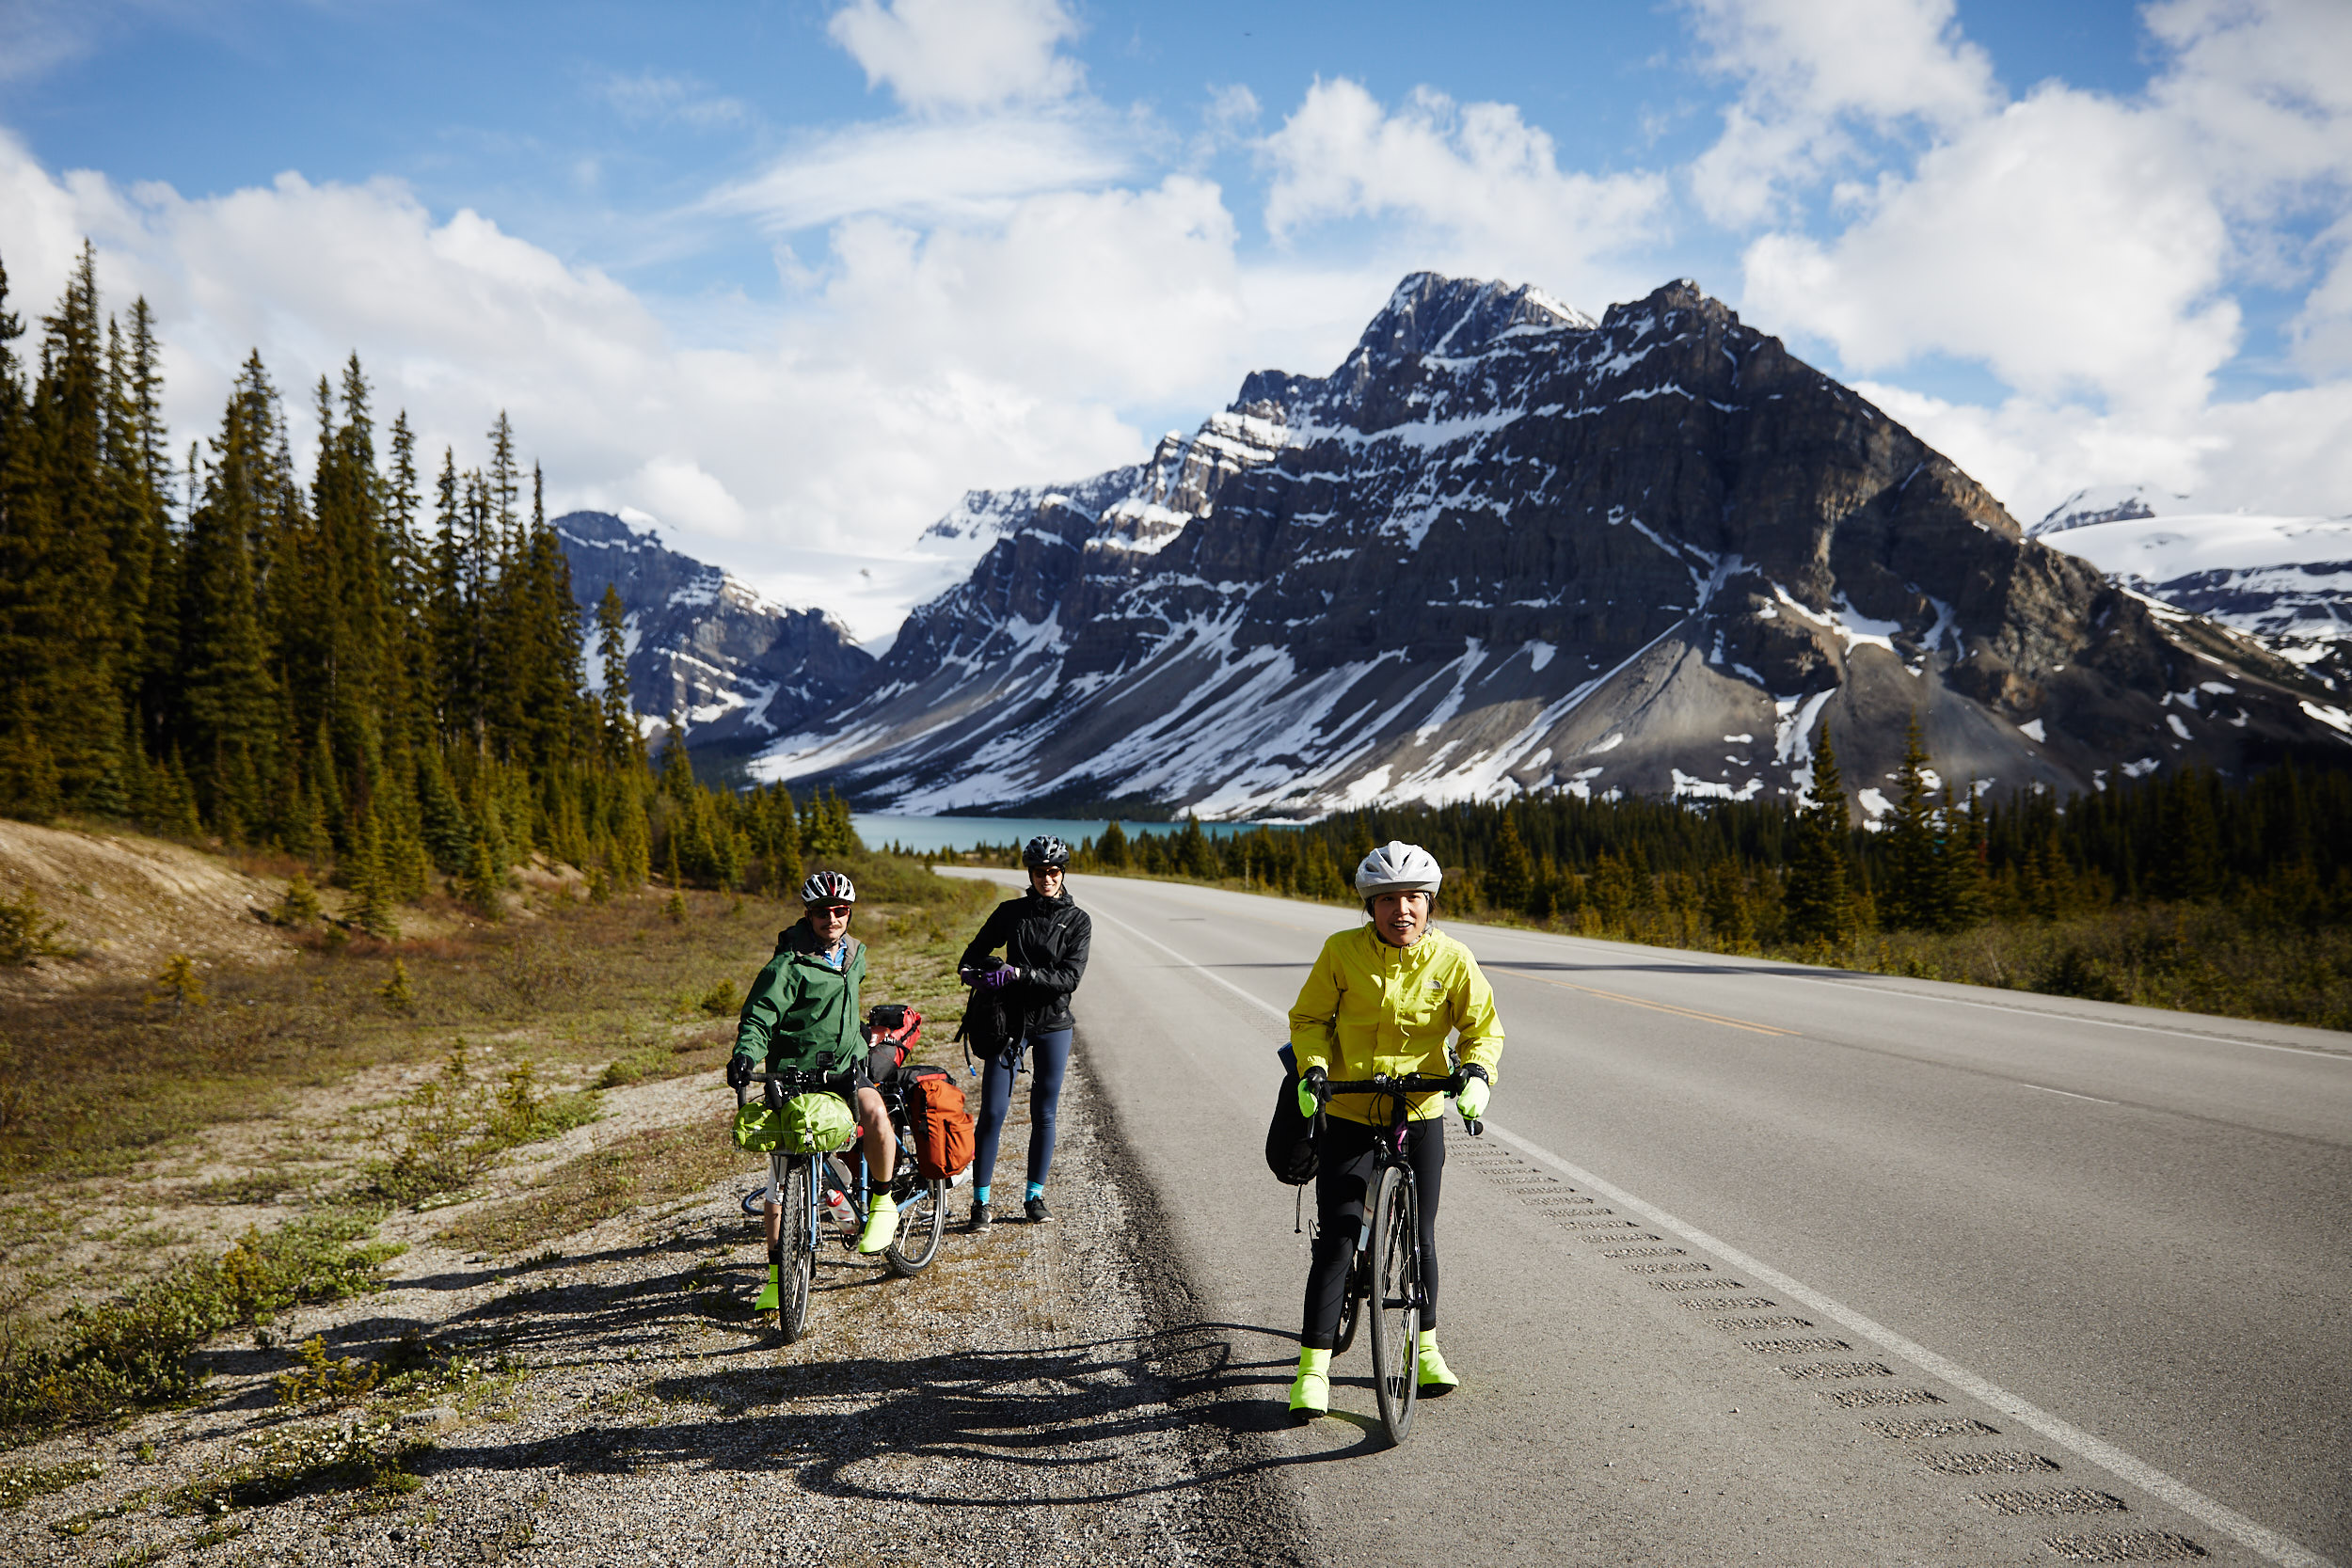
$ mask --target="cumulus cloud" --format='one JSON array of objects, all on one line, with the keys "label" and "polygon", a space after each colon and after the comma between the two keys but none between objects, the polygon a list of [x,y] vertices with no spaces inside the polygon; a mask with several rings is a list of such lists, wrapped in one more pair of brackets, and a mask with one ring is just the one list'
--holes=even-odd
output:
[{"label": "cumulus cloud", "polygon": [[1743,228],[1782,212],[1791,186],[1803,185],[1864,155],[1855,130],[1886,136],[1909,122],[1945,131],[1966,124],[1997,107],[2001,98],[1987,55],[1959,34],[1952,0],[1689,0],[1688,8],[1712,71],[1742,82],[1740,97],[1724,111],[1724,133],[1689,171],[1701,208],[1717,222]]},{"label": "cumulus cloud", "polygon": [[2203,182],[2182,166],[2169,127],[2148,112],[2054,85],[1969,126],[1922,156],[1909,176],[1885,176],[1858,202],[1860,215],[1830,242],[1785,231],[1757,239],[1744,257],[1748,304],[1760,314],[1829,340],[1849,371],[1883,372],[1934,352],[1980,360],[2010,386],[2046,399],[2087,390],[2117,403],[2201,404],[2214,372],[2236,352],[2238,308],[2217,294],[2230,245],[2227,226]]},{"label": "cumulus cloud", "polygon": [[1541,283],[1566,297],[1592,299],[1624,280],[1603,263],[1661,236],[1668,185],[1653,173],[1593,175],[1561,170],[1551,137],[1507,103],[1461,103],[1423,87],[1392,113],[1352,80],[1316,81],[1295,111],[1262,145],[1275,174],[1265,203],[1266,226],[1279,237],[1293,238],[1315,224],[1362,217],[1391,223],[1389,245],[1436,264]]},{"label": "cumulus cloud", "polygon": [[483,460],[483,432],[501,407],[510,412],[527,454],[546,462],[553,504],[633,508],[660,519],[681,548],[739,567],[768,593],[795,603],[824,602],[867,637],[887,634],[914,596],[946,585],[913,542],[963,487],[1086,474],[1138,455],[1144,436],[1115,413],[1117,404],[1163,390],[1190,399],[1231,378],[1242,312],[1233,299],[1232,230],[1213,184],[1180,177],[1148,190],[1039,197],[991,230],[918,232],[872,217],[843,225],[815,297],[726,348],[681,345],[644,299],[597,269],[567,263],[469,210],[437,219],[400,182],[315,183],[295,177],[193,200],[157,184],[125,190],[94,174],[53,177],[15,140],[0,133],[0,240],[16,308],[35,316],[52,305],[85,233],[99,244],[101,289],[114,309],[143,293],[156,309],[166,346],[167,414],[182,439],[215,428],[230,374],[255,346],[288,396],[298,443],[308,440],[302,388],[356,349],[370,373],[382,417],[406,408],[433,464],[446,443],[464,466]]},{"label": "cumulus cloud", "polygon": [[[1772,221],[1743,253],[1744,309],[1763,325],[1828,345],[1841,372],[1875,375],[1870,393],[2025,512],[2087,483],[2148,482],[2223,506],[2345,505],[2344,470],[2313,429],[2352,407],[2340,385],[2236,403],[2216,402],[2217,378],[2249,347],[2237,291],[2246,285],[2309,290],[2283,345],[2312,372],[2339,373],[2352,358],[2352,222],[2338,222],[2352,172],[2352,88],[2331,64],[2352,51],[2352,11],[2328,0],[2168,0],[2144,13],[2160,62],[2145,92],[2122,98],[2048,81],[2013,103],[1999,93],[1983,53],[1959,34],[1947,0],[1902,0],[1852,12],[1778,0],[1699,0],[1693,7],[1714,67],[1744,82],[1720,140],[1692,166],[1693,193],[1725,223]],[[1901,373],[1937,356],[1982,364],[2012,395],[1973,407],[1905,390]],[[1827,198],[1827,223],[1799,217],[1795,197]]]},{"label": "cumulus cloud", "polygon": [[829,35],[857,60],[871,86],[886,86],[907,108],[920,112],[983,109],[1013,100],[1059,98],[1075,90],[1083,78],[1077,64],[1058,52],[1061,44],[1078,35],[1078,24],[1058,0],[853,0],[829,19]]}]

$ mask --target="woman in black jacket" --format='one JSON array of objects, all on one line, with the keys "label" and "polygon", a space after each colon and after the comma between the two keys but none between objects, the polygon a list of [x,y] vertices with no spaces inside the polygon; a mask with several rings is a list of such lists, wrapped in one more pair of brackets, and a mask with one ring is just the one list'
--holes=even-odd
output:
[{"label": "woman in black jacket", "polygon": [[[1004,991],[1017,1021],[1032,1075],[1025,1214],[1033,1224],[1053,1219],[1042,1195],[1056,1140],[1057,1102],[1072,1046],[1073,1024],[1069,1001],[1084,974],[1090,944],[1090,920],[1062,887],[1070,850],[1057,837],[1039,836],[1028,841],[1022,855],[1030,879],[1030,892],[998,905],[962,954],[959,968],[967,985]],[[991,1224],[991,1180],[1022,1049],[1013,1047],[984,1065],[981,1114],[977,1123],[971,1227],[976,1229]],[[1004,959],[990,957],[1000,946]]]}]

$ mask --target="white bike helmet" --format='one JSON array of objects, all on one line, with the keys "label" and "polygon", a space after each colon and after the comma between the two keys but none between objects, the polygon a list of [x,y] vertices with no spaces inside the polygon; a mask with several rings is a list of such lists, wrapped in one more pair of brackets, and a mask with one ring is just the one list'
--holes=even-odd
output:
[{"label": "white bike helmet", "polygon": [[1373,849],[1360,863],[1355,874],[1355,886],[1360,896],[1369,899],[1383,894],[1420,891],[1435,895],[1441,886],[1441,869],[1433,856],[1422,847],[1395,840]]}]

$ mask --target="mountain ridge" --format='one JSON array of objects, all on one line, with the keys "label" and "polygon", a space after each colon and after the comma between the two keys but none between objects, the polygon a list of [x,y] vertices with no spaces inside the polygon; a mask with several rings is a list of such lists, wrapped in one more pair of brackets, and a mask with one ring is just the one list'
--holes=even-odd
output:
[{"label": "mountain ridge", "polygon": [[631,705],[649,720],[676,714],[696,742],[759,742],[788,732],[842,702],[875,662],[838,621],[819,610],[776,605],[724,570],[667,548],[652,530],[636,528],[612,514],[578,510],[555,518],[551,525],[570,562],[573,594],[587,631],[590,685],[600,688],[602,671],[596,657],[596,612],[608,584],[622,596]]},{"label": "mountain ridge", "polygon": [[1137,464],[1071,484],[968,496],[954,517],[996,533],[966,581],[912,612],[889,651],[841,706],[769,748],[755,768],[769,778],[817,776],[906,811],[1127,800],[1216,815],[1310,816],[1375,800],[1492,798],[1536,788],[1750,800],[1802,791],[1824,717],[1864,782],[1893,767],[1905,717],[1916,711],[1945,768],[2013,787],[2088,788],[2192,757],[2230,769],[2342,741],[2321,689],[2251,639],[2114,587],[2090,564],[2034,542],[1984,488],[1885,415],[1682,279],[1591,319],[1524,288],[1422,273],[1407,276],[1332,374],[1251,373],[1233,403]]}]

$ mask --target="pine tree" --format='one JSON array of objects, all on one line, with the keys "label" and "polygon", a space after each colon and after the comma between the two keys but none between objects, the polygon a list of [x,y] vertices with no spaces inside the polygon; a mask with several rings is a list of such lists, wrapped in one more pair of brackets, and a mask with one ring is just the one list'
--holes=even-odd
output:
[{"label": "pine tree", "polygon": [[1790,938],[1799,944],[1842,945],[1853,933],[1845,844],[1849,832],[1848,807],[1827,721],[1822,722],[1815,742],[1812,777],[1804,801],[1797,810],[1794,847],[1788,862],[1784,901]]},{"label": "pine tree", "polygon": [[606,768],[644,767],[645,758],[644,742],[633,710],[627,659],[627,611],[615,586],[609,582],[597,609],[601,670],[601,753]]},{"label": "pine tree", "polygon": [[1907,723],[1904,755],[1897,774],[1899,798],[1883,832],[1884,880],[1880,905],[1883,924],[1898,929],[1943,930],[1947,924],[1944,832],[1928,776],[1931,765],[1915,713]]},{"label": "pine tree", "polygon": [[1536,890],[1535,866],[1522,838],[1515,816],[1507,810],[1502,812],[1484,868],[1483,891],[1488,903],[1498,910],[1525,912]]}]

